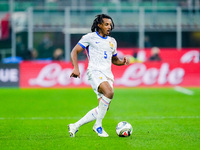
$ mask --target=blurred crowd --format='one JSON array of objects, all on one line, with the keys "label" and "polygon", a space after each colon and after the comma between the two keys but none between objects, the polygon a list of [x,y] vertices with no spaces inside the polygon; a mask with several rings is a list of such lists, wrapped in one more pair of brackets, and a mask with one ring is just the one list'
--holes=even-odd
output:
[{"label": "blurred crowd", "polygon": [[143,50],[133,49],[133,53],[131,57],[130,55],[130,59],[131,63],[137,62],[141,62],[150,61],[158,62],[162,61],[162,59],[160,55],[160,48],[153,45],[150,40],[149,36],[146,35],[145,37],[144,48],[150,49],[150,55],[147,59],[145,53],[145,51]]},{"label": "blurred crowd", "polygon": [[[44,34],[42,39],[39,43],[36,48],[30,49],[25,49],[25,46],[24,46],[20,36],[17,37],[16,44],[17,55],[19,58],[20,56],[22,60],[45,60],[60,61],[64,60],[64,50],[61,48],[55,46],[49,35],[50,34]],[[149,36],[146,35],[145,37],[144,48],[147,48],[151,50],[151,52],[149,58],[144,58],[143,51],[139,51],[136,49],[133,50],[133,53],[131,57],[131,62],[135,62],[154,61],[160,61],[162,60],[160,56],[160,49],[152,44],[150,39]],[[85,54],[81,54],[79,58],[80,60],[84,60],[86,59],[86,55]]]},{"label": "blurred crowd", "polygon": [[55,47],[53,42],[49,36],[49,34],[44,34],[42,41],[41,41],[37,47],[38,48],[26,49],[25,46],[22,41],[21,36],[18,36],[16,40],[16,46],[17,56],[22,58],[22,60],[58,60],[56,61],[64,60],[64,50],[61,48],[59,48]]}]

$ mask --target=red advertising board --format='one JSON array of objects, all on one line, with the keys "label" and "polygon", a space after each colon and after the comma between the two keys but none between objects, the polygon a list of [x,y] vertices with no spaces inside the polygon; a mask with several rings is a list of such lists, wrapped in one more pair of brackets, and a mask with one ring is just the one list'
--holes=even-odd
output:
[{"label": "red advertising board", "polygon": [[[150,62],[148,63],[134,63],[128,66],[112,66],[113,73],[115,77],[115,81],[114,86],[117,87],[128,87],[149,86],[173,86],[177,85],[186,87],[191,86],[195,87],[200,85],[200,63],[191,63],[187,64],[175,63]],[[56,88],[75,87],[88,87],[90,86],[87,79],[86,70],[87,66],[87,62],[80,62],[79,66],[81,74],[81,78],[69,78],[73,68],[71,63],[57,62],[46,63],[30,62],[22,62],[20,65],[20,88],[27,88],[50,87]]]},{"label": "red advertising board", "polygon": [[71,63],[60,62],[60,63],[54,62],[48,63],[50,62],[30,62],[26,61],[28,62],[22,62],[20,65],[20,75],[21,73],[20,80],[20,87],[25,88],[29,88],[34,87],[32,88],[43,87],[71,87],[80,86],[84,87],[87,86],[86,82],[82,81],[84,80],[83,77],[84,76],[86,70],[87,64],[86,62],[80,64],[80,71],[82,75],[81,78],[82,79],[70,78],[71,71],[72,73],[72,67]]},{"label": "red advertising board", "polygon": [[173,86],[177,85],[186,87],[191,86],[200,86],[200,64],[193,64],[163,63],[156,62],[154,63],[135,63],[127,67],[121,67],[123,68],[119,69],[118,70],[116,66],[116,71],[114,71],[115,77],[115,85],[120,86],[134,87],[137,86]]}]

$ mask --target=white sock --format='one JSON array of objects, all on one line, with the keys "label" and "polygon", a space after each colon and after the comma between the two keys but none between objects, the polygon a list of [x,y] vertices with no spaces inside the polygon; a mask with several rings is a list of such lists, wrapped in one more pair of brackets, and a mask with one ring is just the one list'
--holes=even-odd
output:
[{"label": "white sock", "polygon": [[100,101],[99,104],[99,110],[95,125],[98,126],[96,127],[102,126],[102,121],[107,111],[109,104],[111,100],[112,99],[106,98],[108,97],[103,96]]},{"label": "white sock", "polygon": [[83,117],[78,121],[75,123],[75,126],[79,128],[81,126],[84,124],[88,123],[96,119],[97,117],[99,108],[97,107],[91,110]]}]

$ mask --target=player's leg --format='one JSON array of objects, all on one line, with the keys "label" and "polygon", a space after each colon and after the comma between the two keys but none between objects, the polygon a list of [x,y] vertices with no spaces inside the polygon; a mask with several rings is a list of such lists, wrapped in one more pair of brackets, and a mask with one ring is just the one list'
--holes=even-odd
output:
[{"label": "player's leg", "polygon": [[112,98],[113,98],[113,93],[114,95],[113,89],[109,83],[110,82],[104,81],[106,82],[103,82],[99,85],[98,92],[102,93],[102,96],[103,97],[99,98],[99,110],[98,115],[96,121],[96,122],[93,127],[93,129],[99,136],[103,137],[107,137],[108,135],[104,130],[102,127],[102,121],[105,116],[105,115],[107,111]]},{"label": "player's leg", "polygon": [[[68,126],[69,130],[69,133],[71,137],[75,137],[75,135],[79,128],[81,126],[96,119],[97,117],[99,107],[97,107],[91,110],[83,117],[78,121],[77,122],[73,124],[69,124]],[[94,73],[88,72],[88,79],[91,85],[94,90],[94,91],[97,95],[99,94],[97,90],[100,83],[106,79],[105,76],[101,82],[101,79],[99,78],[95,78],[98,76],[102,76],[98,73],[100,72],[92,72]],[[102,96],[97,96],[98,98]]]},{"label": "player's leg", "polygon": [[98,91],[100,93],[102,93],[102,97],[99,100],[99,111],[95,125],[96,124],[98,126],[102,126],[102,120],[104,117],[106,113],[112,98],[113,98],[114,93],[113,90],[113,89],[108,82],[104,81],[106,82],[102,82],[99,86]]},{"label": "player's leg", "polygon": [[75,123],[74,124],[70,124],[68,125],[70,137],[75,137],[76,132],[78,131],[79,127],[96,119],[97,118],[98,110],[99,108],[97,107],[95,108],[94,108],[91,110],[83,117]]},{"label": "player's leg", "polygon": [[94,120],[97,118],[98,110],[100,108],[97,107],[95,108],[94,108],[91,110],[83,117],[78,121],[74,124],[79,128],[81,126]]},{"label": "player's leg", "polygon": [[101,93],[106,97],[110,99],[112,99],[114,94],[113,88],[110,84],[109,81],[105,81],[103,82],[99,85],[98,92]]},{"label": "player's leg", "polygon": [[[101,115],[96,115],[99,114],[99,108],[104,109],[104,107],[102,107],[102,100],[103,98],[105,103],[107,101],[109,104],[109,98],[105,97],[102,93],[103,93],[107,96],[111,98],[113,97],[113,90],[111,85],[113,84],[113,83],[107,82],[107,77],[106,79],[105,75],[100,72],[96,71],[93,72],[88,72],[88,79],[94,91],[97,95],[98,101],[99,99],[99,106],[94,109],[93,109],[90,111],[82,118],[74,124],[71,124],[67,127],[69,127],[69,132],[71,137],[74,137],[76,132],[77,132],[80,126],[84,124],[94,120],[99,116],[99,121],[101,125],[102,120],[103,119],[100,119],[104,117],[106,112],[104,111],[105,110],[101,111]],[[103,130],[100,131],[103,131],[99,133],[100,130],[99,130],[95,130],[100,128],[97,128],[99,127],[102,129],[102,125],[99,126],[97,127],[94,124],[93,130],[100,136],[106,137],[109,135]],[[109,87],[109,83],[110,83],[110,85]],[[108,109],[108,107],[105,108]],[[108,91],[105,90],[107,89]],[[98,91],[99,89],[99,93]]]}]

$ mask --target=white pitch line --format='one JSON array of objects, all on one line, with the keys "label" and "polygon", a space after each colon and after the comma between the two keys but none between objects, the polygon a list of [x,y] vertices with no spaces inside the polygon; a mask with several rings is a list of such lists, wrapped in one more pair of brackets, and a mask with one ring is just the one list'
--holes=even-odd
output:
[{"label": "white pitch line", "polygon": [[185,88],[179,86],[175,86],[174,89],[175,91],[188,95],[194,95],[194,92],[191,90],[189,90]]},{"label": "white pitch line", "polygon": [[[120,120],[125,119],[200,119],[200,116],[141,116],[137,117],[107,117],[104,119],[122,119]],[[10,117],[0,117],[0,120],[64,120],[75,119],[79,119],[82,117],[29,117],[31,118],[25,117],[12,118]]]}]

